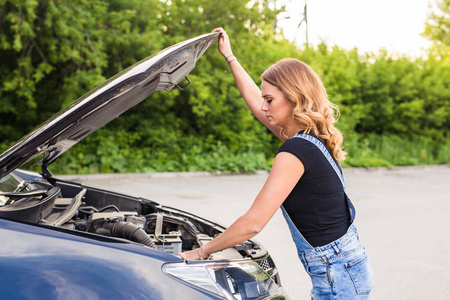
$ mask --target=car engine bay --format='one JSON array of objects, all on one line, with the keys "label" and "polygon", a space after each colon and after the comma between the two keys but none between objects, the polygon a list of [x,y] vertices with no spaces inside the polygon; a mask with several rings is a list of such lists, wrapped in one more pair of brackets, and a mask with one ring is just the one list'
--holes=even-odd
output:
[{"label": "car engine bay", "polygon": [[[85,186],[79,183],[61,180],[53,178],[46,180],[36,173],[20,170],[16,170],[0,180],[0,218],[46,226],[52,226],[104,236],[141,244],[156,250],[176,255],[180,252],[195,249],[210,241],[226,229],[222,226],[183,211],[161,205],[148,199],[139,198]],[[236,246],[210,255],[209,260],[228,260],[249,258],[255,261],[272,277],[277,277],[277,272],[273,262],[265,248],[255,241],[249,240]]]}]

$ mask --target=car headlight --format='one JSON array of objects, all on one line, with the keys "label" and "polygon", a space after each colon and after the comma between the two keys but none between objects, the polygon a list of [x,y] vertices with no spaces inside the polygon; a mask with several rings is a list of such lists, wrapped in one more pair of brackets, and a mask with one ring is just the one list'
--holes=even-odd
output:
[{"label": "car headlight", "polygon": [[268,274],[256,263],[251,260],[240,260],[238,261],[192,261],[177,263],[168,263],[162,266],[163,272],[180,280],[186,283],[202,289],[221,297],[232,300],[236,299],[240,300],[273,299],[284,299],[281,290]]}]

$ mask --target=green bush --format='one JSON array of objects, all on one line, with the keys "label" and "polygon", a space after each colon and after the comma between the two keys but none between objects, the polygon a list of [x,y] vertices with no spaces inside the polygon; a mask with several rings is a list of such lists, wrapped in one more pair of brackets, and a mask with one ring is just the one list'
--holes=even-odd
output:
[{"label": "green bush", "polygon": [[[346,136],[345,147],[349,154],[344,166],[357,166],[361,167],[449,163],[450,95],[450,61],[447,51],[432,51],[427,58],[416,59],[387,53],[359,55],[357,49],[349,51],[323,44],[316,47],[298,48],[275,34],[272,24],[278,12],[261,5],[245,6],[242,1],[230,0],[217,5],[216,1],[172,0],[90,1],[86,0],[66,1],[14,1],[2,0],[0,6],[0,145],[4,149],[62,108],[101,82],[141,59],[175,43],[209,32],[216,27],[225,27],[232,40],[235,55],[256,83],[260,85],[260,74],[274,62],[284,57],[295,57],[311,65],[323,79],[331,100],[339,105],[341,113],[338,126]],[[81,173],[195,171],[249,172],[270,167],[280,142],[250,114],[239,94],[227,64],[213,45],[200,59],[190,77],[192,84],[183,92],[176,90],[154,95],[76,145],[55,162],[50,168],[53,173]]]}]

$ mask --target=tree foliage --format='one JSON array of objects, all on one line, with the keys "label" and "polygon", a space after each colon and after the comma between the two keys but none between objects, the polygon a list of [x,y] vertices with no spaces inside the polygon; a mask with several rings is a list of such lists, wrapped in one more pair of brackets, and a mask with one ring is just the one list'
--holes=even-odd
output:
[{"label": "tree foliage", "polygon": [[[446,55],[433,53],[426,59],[413,59],[406,57],[393,57],[388,53],[359,55],[356,49],[349,51],[323,44],[317,47],[300,49],[274,35],[273,24],[278,12],[268,8],[267,1],[252,1],[245,5],[239,0],[216,1],[198,0],[79,0],[69,1],[47,0],[0,0],[0,145],[4,149],[53,114],[92,88],[130,65],[172,44],[209,32],[216,27],[224,27],[232,39],[235,55],[256,82],[260,83],[259,75],[274,62],[284,57],[294,57],[309,63],[323,78],[331,100],[340,106],[342,116],[337,124],[347,136],[350,156],[347,165],[377,165],[448,162],[448,157],[437,149],[446,149],[450,124],[450,65]],[[226,63],[215,49],[210,49],[202,57],[190,76],[192,83],[184,92],[173,90],[167,93],[156,93],[150,98],[79,143],[55,162],[50,169],[59,173],[179,171],[198,170],[244,172],[268,168],[280,142],[253,118],[242,100]],[[399,139],[418,140],[417,145],[429,145],[423,159],[413,160],[403,158],[416,153],[412,150],[395,160],[372,154],[375,148],[392,158],[393,150],[379,146]]]},{"label": "tree foliage", "polygon": [[438,45],[445,45],[450,47],[450,0],[437,0],[436,5],[432,7],[435,9],[431,12],[425,25],[425,30],[423,34],[425,36],[430,40],[434,42]]}]

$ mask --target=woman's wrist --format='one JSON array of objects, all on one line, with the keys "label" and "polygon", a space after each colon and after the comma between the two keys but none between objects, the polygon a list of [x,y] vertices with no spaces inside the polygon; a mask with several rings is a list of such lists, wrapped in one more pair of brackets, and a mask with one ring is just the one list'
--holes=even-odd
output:
[{"label": "woman's wrist", "polygon": [[199,254],[200,260],[204,260],[202,253],[202,247],[197,248],[199,249]]},{"label": "woman's wrist", "polygon": [[199,249],[199,252],[200,260],[206,260],[209,256],[210,252],[208,252],[206,245],[203,245],[197,249]]},{"label": "woman's wrist", "polygon": [[232,54],[225,57],[225,58],[228,64],[229,64],[230,66],[231,62],[236,61],[236,57]]}]

